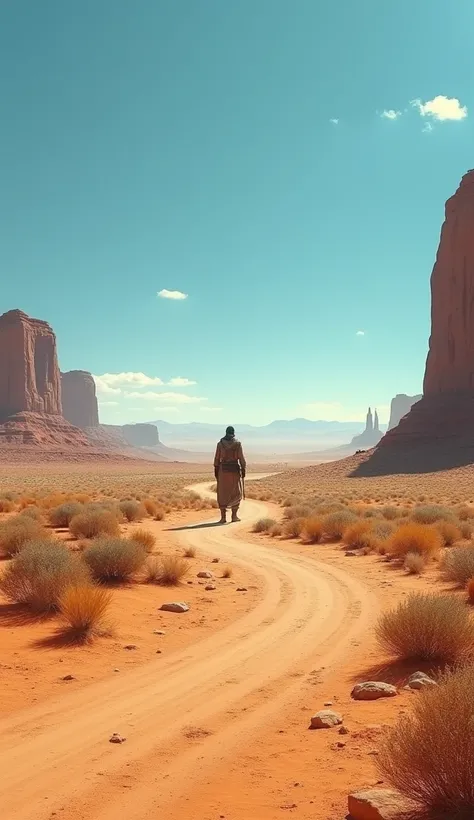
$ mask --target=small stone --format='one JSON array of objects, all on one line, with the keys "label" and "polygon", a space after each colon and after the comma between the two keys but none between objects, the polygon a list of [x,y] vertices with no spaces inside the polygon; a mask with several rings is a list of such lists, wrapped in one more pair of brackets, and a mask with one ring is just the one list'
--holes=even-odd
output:
[{"label": "small stone", "polygon": [[124,648],[125,650],[132,651],[137,650],[138,647],[136,645],[132,644],[127,644],[129,645],[125,645]]},{"label": "small stone", "polygon": [[113,672],[114,671],[116,673],[120,672],[120,669],[118,668],[114,668]]},{"label": "small stone", "polygon": [[216,590],[216,586],[211,584],[205,586],[205,591],[211,591]]},{"label": "small stone", "polygon": [[331,728],[342,723],[343,720],[341,714],[328,710],[321,710],[311,717],[310,729],[314,729]]},{"label": "small stone", "polygon": [[118,733],[113,733],[109,740],[110,743],[119,744],[125,742],[126,738],[122,736]]},{"label": "small stone", "polygon": [[156,654],[162,654],[162,650],[161,649],[157,649],[159,650],[156,650]]},{"label": "small stone", "polygon": [[396,820],[405,813],[413,812],[414,805],[397,792],[389,789],[366,789],[349,795],[348,800],[348,806],[349,814],[352,820]]},{"label": "small stone", "polygon": [[75,680],[75,677],[73,675],[69,674],[62,678],[63,681],[70,681]]},{"label": "small stone", "polygon": [[188,580],[187,583],[188,585],[192,585],[194,582],[192,580]]},{"label": "small stone", "polygon": [[162,636],[166,635],[166,632],[163,630],[156,629],[153,631],[153,635],[154,634]]},{"label": "small stone", "polygon": [[382,698],[397,696],[397,691],[396,687],[390,684],[376,681],[368,681],[356,685],[351,692],[351,697],[356,700],[374,700]]},{"label": "small stone", "polygon": [[324,703],[324,706],[326,707],[330,707],[334,704],[333,703],[332,701],[328,701]]},{"label": "small stone", "polygon": [[236,591],[241,592],[246,592],[248,591],[247,588],[243,587],[237,587]]},{"label": "small stone", "polygon": [[211,572],[207,571],[201,571],[197,573],[197,577],[203,579],[211,579],[213,578],[213,574]]},{"label": "small stone", "polygon": [[184,613],[189,611],[189,605],[183,602],[171,602],[169,603],[165,603],[161,605],[160,610],[175,613]]},{"label": "small stone", "polygon": [[356,553],[352,551],[346,551],[345,553],[345,557],[355,557],[356,555]]},{"label": "small stone", "polygon": [[438,685],[437,682],[424,673],[422,672],[416,672],[412,675],[411,675],[408,681],[408,688],[412,690],[421,690],[421,689]]},{"label": "small stone", "polygon": [[219,563],[220,559],[217,557],[212,559],[212,563]]},{"label": "small stone", "polygon": [[342,741],[338,741],[336,745],[337,745],[337,748],[345,748],[346,744],[346,742]]},{"label": "small stone", "polygon": [[339,734],[342,735],[347,735],[350,733],[349,729],[344,726],[341,726],[340,730],[339,728]]}]

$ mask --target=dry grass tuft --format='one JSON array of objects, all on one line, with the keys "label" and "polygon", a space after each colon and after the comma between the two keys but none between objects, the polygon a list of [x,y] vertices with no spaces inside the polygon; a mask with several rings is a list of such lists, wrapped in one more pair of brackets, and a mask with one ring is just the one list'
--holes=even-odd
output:
[{"label": "dry grass tuft", "polygon": [[159,505],[154,499],[150,498],[145,498],[142,502],[143,507],[146,512],[149,516],[154,517],[158,511]]},{"label": "dry grass tuft", "polygon": [[392,654],[401,659],[415,659],[446,663],[463,661],[472,655],[474,648],[474,624],[464,603],[452,595],[411,594],[394,609],[381,615],[376,627],[376,635],[381,645]]},{"label": "dry grass tuft", "polygon": [[89,508],[80,513],[72,518],[69,525],[69,529],[72,536],[77,539],[92,539],[103,535],[116,536],[120,535],[120,529],[118,521],[114,513],[104,508],[98,507],[97,509]]},{"label": "dry grass tuft", "polygon": [[159,559],[154,557],[148,561],[145,570],[147,583],[153,583],[165,586],[177,586],[189,571],[189,565],[182,557],[175,555],[168,556],[163,556]]},{"label": "dry grass tuft", "polygon": [[120,510],[127,522],[135,522],[140,521],[143,517],[145,513],[145,509],[142,504],[137,501],[131,500],[122,500],[119,505]]},{"label": "dry grass tuft", "polygon": [[68,626],[72,633],[80,639],[87,639],[99,634],[103,634],[106,628],[106,616],[113,596],[110,591],[90,583],[73,584],[65,588],[58,601],[58,605],[62,618]]},{"label": "dry grass tuft", "polygon": [[158,506],[154,516],[154,520],[159,521],[161,521],[165,519],[166,511],[164,507],[165,506]]},{"label": "dry grass tuft", "polygon": [[283,537],[288,539],[295,538],[299,538],[302,534],[305,524],[306,518],[291,518],[283,523],[282,528],[282,533]]},{"label": "dry grass tuft", "polygon": [[323,536],[324,528],[323,521],[320,517],[313,515],[304,520],[302,533],[302,537],[305,543],[312,544],[320,543]]},{"label": "dry grass tuft", "polygon": [[395,558],[403,559],[409,553],[417,553],[423,555],[426,560],[437,555],[442,547],[442,538],[438,530],[433,526],[415,523],[407,523],[398,527],[389,539],[388,550]]},{"label": "dry grass tuft", "polygon": [[415,522],[421,524],[433,524],[439,521],[452,521],[454,517],[454,513],[449,507],[438,505],[425,505],[421,506],[415,507],[411,514],[411,519]]},{"label": "dry grass tuft", "polygon": [[146,552],[141,544],[127,539],[115,538],[101,538],[96,540],[86,548],[83,554],[84,559],[94,578],[99,581],[114,582],[130,581],[144,565],[146,558]]},{"label": "dry grass tuft", "polygon": [[184,553],[184,557],[187,558],[195,558],[196,556],[196,548],[193,546],[189,546],[185,548]]},{"label": "dry grass tuft", "polygon": [[460,529],[454,521],[440,520],[435,525],[443,540],[443,544],[447,547],[451,546],[462,539],[462,534]]},{"label": "dry grass tuft", "polygon": [[445,580],[454,582],[464,587],[469,580],[474,576],[474,545],[470,545],[455,547],[445,553],[442,564],[441,570]]},{"label": "dry grass tuft", "polygon": [[255,533],[268,533],[274,525],[277,522],[273,519],[269,518],[262,518],[257,521],[253,526],[252,531]]},{"label": "dry grass tuft", "polygon": [[357,521],[357,516],[349,510],[343,510],[330,513],[323,518],[323,528],[325,537],[329,540],[336,541],[341,540],[346,530]]},{"label": "dry grass tuft", "polygon": [[437,820],[452,818],[458,820],[470,820],[474,815],[474,744],[472,740],[472,727],[474,723],[474,667],[468,666],[442,676],[439,686],[430,688],[415,700],[411,714],[405,715],[390,732],[382,744],[378,758],[378,768],[384,780],[421,807],[418,816]]},{"label": "dry grass tuft", "polygon": [[130,540],[139,544],[143,546],[147,553],[151,553],[156,543],[156,537],[150,531],[143,528],[139,528],[129,535]]},{"label": "dry grass tuft", "polygon": [[40,539],[46,540],[50,535],[43,528],[39,522],[22,514],[20,514],[0,524],[0,554],[9,557],[16,555],[19,551],[23,549],[29,542]]},{"label": "dry grass tuft", "polygon": [[0,513],[10,513],[14,511],[15,507],[15,505],[13,501],[9,499],[4,497],[0,497]]},{"label": "dry grass tuft", "polygon": [[371,545],[372,522],[366,519],[363,519],[355,522],[348,527],[343,534],[343,540],[346,545],[352,548],[364,548]]},{"label": "dry grass tuft", "polygon": [[410,574],[415,575],[421,575],[426,568],[426,562],[425,558],[421,553],[411,552],[406,555],[404,563],[404,567],[406,571]]},{"label": "dry grass tuft", "polygon": [[228,579],[232,577],[233,573],[233,568],[229,566],[227,566],[223,569],[222,576],[223,578]]},{"label": "dry grass tuft", "polygon": [[79,514],[83,511],[83,505],[77,502],[68,502],[53,508],[48,511],[48,519],[51,526],[55,528],[68,528],[73,517]]},{"label": "dry grass tuft", "polygon": [[56,608],[64,589],[71,584],[85,582],[88,577],[87,569],[79,559],[70,553],[64,545],[51,539],[40,541],[34,541],[26,545],[7,568],[0,579],[0,589],[9,600],[25,604],[36,611],[41,612]]}]

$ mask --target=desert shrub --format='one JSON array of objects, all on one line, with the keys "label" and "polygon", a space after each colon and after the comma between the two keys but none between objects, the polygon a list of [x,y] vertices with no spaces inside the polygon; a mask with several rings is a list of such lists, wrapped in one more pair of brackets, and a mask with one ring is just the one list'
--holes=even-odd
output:
[{"label": "desert shrub", "polygon": [[371,522],[366,520],[359,520],[352,524],[344,531],[343,540],[346,545],[352,548],[363,548],[370,545]]},{"label": "desert shrub", "polygon": [[137,528],[134,532],[130,534],[129,539],[140,544],[143,546],[147,553],[150,553],[153,549],[156,543],[156,538],[151,531],[142,528]]},{"label": "desert shrub", "polygon": [[41,510],[37,506],[31,505],[26,507],[19,513],[19,517],[24,517],[32,519],[38,522],[40,522],[42,518],[43,514]]},{"label": "desert shrub", "polygon": [[233,571],[232,567],[228,566],[224,568],[222,573],[222,577],[226,579],[231,578],[233,574]]},{"label": "desert shrub", "polygon": [[468,599],[471,604],[474,604],[474,578],[470,578],[468,582],[467,583],[467,589]]},{"label": "desert shrub", "polygon": [[72,518],[80,513],[83,509],[83,505],[76,502],[67,502],[49,510],[48,515],[49,522],[52,527],[59,528],[68,528]]},{"label": "desert shrub", "polygon": [[253,527],[253,533],[268,533],[269,531],[276,522],[274,519],[268,518],[262,518],[255,523]]},{"label": "desert shrub", "polygon": [[158,509],[158,504],[154,499],[150,498],[145,498],[142,502],[143,507],[146,512],[149,516],[154,517]]},{"label": "desert shrub", "polygon": [[322,538],[324,529],[321,517],[313,515],[304,520],[302,532],[302,536],[305,543],[314,544],[320,542]]},{"label": "desert shrub", "polygon": [[312,510],[308,505],[295,505],[297,506],[288,507],[285,512],[285,519],[291,520],[298,518],[306,518],[311,514]]},{"label": "desert shrub", "polygon": [[323,527],[324,535],[330,540],[340,540],[342,537],[346,529],[357,521],[357,516],[348,510],[344,509],[344,510],[330,513],[323,518]]},{"label": "desert shrub", "polygon": [[89,507],[72,518],[69,525],[69,529],[72,536],[78,539],[84,538],[91,539],[103,535],[118,536],[120,532],[119,524],[115,515],[111,512],[102,507],[93,508]]},{"label": "desert shrub", "polygon": [[388,550],[393,556],[402,559],[409,553],[417,553],[422,555],[427,559],[437,554],[442,546],[442,539],[440,534],[435,527],[423,524],[411,523],[406,523],[397,528],[389,539]]},{"label": "desert shrub", "polygon": [[196,556],[196,548],[193,546],[189,546],[185,548],[184,553],[184,557],[189,558],[195,558]]},{"label": "desert shrub", "polygon": [[462,505],[456,509],[456,514],[460,521],[469,521],[474,518],[474,507],[470,507],[466,505]]},{"label": "desert shrub", "polygon": [[47,538],[47,534],[43,529],[40,523],[29,517],[20,514],[0,524],[0,552],[7,556],[12,556],[19,552],[28,542],[42,538]]},{"label": "desert shrub", "polygon": [[409,574],[418,575],[422,574],[422,573],[426,567],[426,561],[424,556],[419,553],[411,552],[406,555],[404,563],[404,568]]},{"label": "desert shrub", "polygon": [[474,545],[454,547],[445,553],[442,564],[442,573],[445,579],[456,583],[464,587],[470,578],[474,577]]},{"label": "desert shrub", "polygon": [[119,505],[121,511],[126,521],[131,522],[135,522],[140,520],[143,518],[144,510],[142,504],[137,501],[131,500],[122,500]]},{"label": "desert shrub", "polygon": [[72,632],[79,638],[84,639],[100,633],[105,627],[105,620],[112,596],[110,591],[102,587],[89,583],[71,584],[64,589],[58,601],[58,605],[62,618]]},{"label": "desert shrub", "polygon": [[440,520],[435,525],[442,538],[444,546],[451,546],[462,538],[461,531],[454,521]]},{"label": "desert shrub", "polygon": [[88,575],[87,570],[79,559],[70,553],[64,545],[52,539],[29,542],[17,555],[12,562],[6,569],[0,580],[0,588],[6,597],[13,601],[27,605],[36,611],[46,611],[56,608],[61,595],[67,586],[87,579]]},{"label": "desert shrub", "polygon": [[474,647],[474,624],[463,602],[453,595],[411,594],[394,609],[382,614],[376,626],[376,635],[381,645],[392,654],[403,659],[411,658],[415,659],[449,663],[463,660],[472,654]]},{"label": "desert shrub", "polygon": [[460,521],[459,526],[460,533],[463,540],[470,540],[472,536],[473,530],[471,521]]},{"label": "desert shrub", "polygon": [[4,497],[0,497],[0,513],[8,513],[12,512],[15,508],[15,505],[13,501],[9,499]]},{"label": "desert shrub", "polygon": [[143,566],[146,558],[146,552],[142,545],[130,540],[118,538],[98,538],[85,549],[83,556],[86,563],[95,579],[101,581],[129,581]]},{"label": "desert shrub", "polygon": [[282,533],[283,537],[288,539],[300,537],[302,533],[306,518],[291,518],[283,523]]},{"label": "desert shrub", "polygon": [[164,506],[160,505],[159,505],[156,510],[155,515],[154,513],[154,518],[156,521],[160,521],[164,520],[166,513]]},{"label": "desert shrub", "polygon": [[148,561],[145,570],[147,582],[158,584],[164,586],[176,586],[187,573],[189,569],[189,565],[182,557],[175,555],[169,555],[159,558],[153,558]]},{"label": "desert shrub", "polygon": [[472,741],[472,727],[474,723],[474,666],[465,666],[442,676],[437,687],[431,687],[415,700],[410,714],[404,716],[390,731],[382,742],[377,761],[378,768],[385,780],[404,795],[417,803],[421,809],[415,816],[435,819],[448,818],[464,820],[474,817],[474,745]]},{"label": "desert shrub", "polygon": [[396,507],[388,505],[383,507],[381,511],[382,515],[385,519],[390,521],[394,520],[399,517],[399,512]]},{"label": "desert shrub", "polygon": [[453,520],[454,516],[453,512],[450,508],[439,505],[425,505],[415,507],[411,514],[411,519],[415,522],[421,524],[433,524],[441,520],[448,521]]},{"label": "desert shrub", "polygon": [[283,532],[283,528],[281,523],[277,521],[272,527],[269,532],[269,535],[273,538],[281,536]]}]

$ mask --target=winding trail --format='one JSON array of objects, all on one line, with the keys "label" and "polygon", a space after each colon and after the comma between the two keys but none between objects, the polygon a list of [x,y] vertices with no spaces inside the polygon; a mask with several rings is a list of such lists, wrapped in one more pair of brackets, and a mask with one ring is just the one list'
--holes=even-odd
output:
[{"label": "winding trail", "polygon": [[[195,527],[173,534],[182,543],[246,569],[264,583],[264,596],[245,616],[206,639],[126,673],[59,696],[0,721],[0,752],[2,763],[0,803],[4,820],[113,820],[120,816],[129,820],[174,819],[173,804],[205,776],[211,780],[214,767],[252,744],[252,739],[282,711],[314,664],[327,670],[342,660],[350,644],[367,626],[377,608],[373,594],[344,571],[306,557],[286,554],[269,546],[251,544],[234,537],[237,530],[268,514],[265,504],[248,500],[242,507],[242,524],[223,527]],[[108,739],[115,730],[127,735],[126,744],[110,745]],[[193,487],[205,496],[207,484]],[[210,816],[202,806],[202,819]]]}]

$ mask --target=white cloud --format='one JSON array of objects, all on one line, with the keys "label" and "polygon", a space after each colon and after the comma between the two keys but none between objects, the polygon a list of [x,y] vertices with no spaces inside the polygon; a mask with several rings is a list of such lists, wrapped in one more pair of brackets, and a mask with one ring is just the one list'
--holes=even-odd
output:
[{"label": "white cloud", "polygon": [[120,388],[124,386],[131,385],[136,387],[157,386],[163,386],[164,382],[158,377],[151,377],[141,372],[122,372],[120,373],[107,373],[97,376],[93,376],[98,390],[102,392],[120,392]]},{"label": "white cloud", "polygon": [[188,298],[188,294],[177,290],[163,289],[157,293],[157,296],[164,299],[177,300],[184,300]]},{"label": "white cloud", "polygon": [[365,336],[365,331],[361,330],[359,330],[356,332],[356,336],[361,337]]},{"label": "white cloud", "polygon": [[[121,389],[118,387],[113,387],[108,384],[107,380],[104,380],[102,376],[98,376],[94,375],[93,377],[96,385],[97,392],[104,394],[113,394],[117,395],[121,393]],[[110,374],[104,374],[106,376]]]},{"label": "white cloud", "polygon": [[156,391],[142,391],[144,392],[125,391],[124,396],[129,399],[137,399],[147,401],[156,401],[168,403],[168,402],[178,404],[197,404],[207,401],[207,398],[191,396],[184,394],[169,392],[160,393]]},{"label": "white cloud", "polygon": [[420,99],[416,99],[411,102],[413,107],[417,108],[421,116],[429,116],[436,120],[443,121],[449,120],[456,121],[464,119],[468,116],[468,111],[467,106],[463,106],[457,98],[449,98],[443,95],[439,95],[424,103]]},{"label": "white cloud", "polygon": [[331,118],[329,121],[330,123],[334,125],[338,125],[340,121],[339,118]]},{"label": "white cloud", "polygon": [[402,112],[397,110],[391,109],[387,109],[389,110],[384,110],[381,115],[382,118],[385,118],[389,120],[397,120],[401,115],[402,117]]},{"label": "white cloud", "polygon": [[171,380],[167,383],[171,386],[178,387],[185,387],[197,385],[196,381],[190,380],[186,378],[180,377],[175,377],[170,379]]}]

